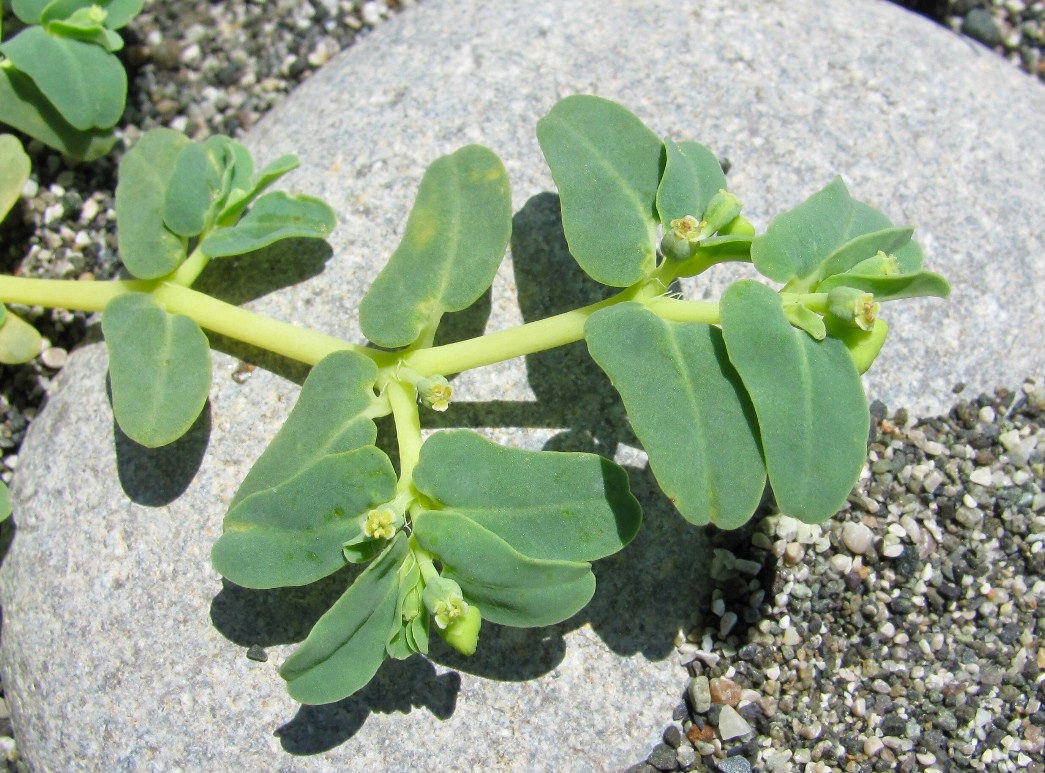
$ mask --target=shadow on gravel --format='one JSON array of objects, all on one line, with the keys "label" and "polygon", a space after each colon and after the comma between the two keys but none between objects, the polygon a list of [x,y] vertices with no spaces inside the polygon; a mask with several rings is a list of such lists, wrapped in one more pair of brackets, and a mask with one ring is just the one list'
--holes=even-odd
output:
[{"label": "shadow on gravel", "polygon": [[[644,524],[637,538],[619,554],[593,564],[598,586],[592,602],[574,617],[555,626],[525,630],[484,623],[477,653],[466,659],[433,635],[429,657],[385,662],[369,686],[342,701],[325,706],[302,706],[295,717],[275,731],[286,751],[301,755],[320,753],[350,740],[363,726],[369,713],[407,712],[423,706],[441,720],[453,715],[460,687],[460,671],[499,681],[522,681],[548,674],[561,664],[566,654],[565,634],[587,624],[615,654],[661,660],[671,655],[676,632],[689,626],[694,612],[709,603],[711,549],[704,530],[686,524],[659,490],[648,467],[628,469],[632,491],[644,509]],[[425,414],[425,427],[512,427],[560,429],[544,446],[548,450],[596,452],[612,459],[620,446],[638,446],[615,390],[580,342],[526,358],[529,380],[536,402],[500,401],[457,403],[449,414]],[[514,217],[511,248],[520,305],[525,321],[537,320],[601,300],[616,292],[587,278],[569,254],[563,233],[558,196],[546,192],[533,197]],[[225,637],[244,647],[302,642],[312,626],[349,585],[360,567],[350,567],[313,586],[264,591],[246,590],[227,582],[210,607],[213,624]],[[437,341],[442,343],[482,334],[491,308],[488,294],[470,309],[448,317]],[[396,445],[390,421],[378,420],[378,445],[396,462]],[[454,670],[437,674],[436,665]]]}]

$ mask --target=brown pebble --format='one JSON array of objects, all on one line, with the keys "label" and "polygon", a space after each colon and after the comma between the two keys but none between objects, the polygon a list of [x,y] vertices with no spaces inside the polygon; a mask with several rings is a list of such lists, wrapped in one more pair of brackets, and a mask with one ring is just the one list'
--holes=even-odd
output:
[{"label": "brown pebble", "polygon": [[732,680],[725,677],[718,677],[710,680],[710,689],[712,700],[715,703],[735,707],[741,699],[742,688]]},{"label": "brown pebble", "polygon": [[695,744],[699,742],[710,743],[715,737],[715,733],[714,728],[706,724],[701,727],[695,724],[688,729],[686,734],[691,743]]}]

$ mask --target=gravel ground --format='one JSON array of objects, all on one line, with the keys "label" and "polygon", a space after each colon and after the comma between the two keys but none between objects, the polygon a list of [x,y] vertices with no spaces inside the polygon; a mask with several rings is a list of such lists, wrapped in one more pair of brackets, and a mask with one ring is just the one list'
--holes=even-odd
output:
[{"label": "gravel ground", "polygon": [[[1042,770],[1045,647],[1038,601],[1045,593],[1045,498],[1042,494],[1042,386],[1025,385],[958,404],[946,417],[916,420],[879,413],[870,469],[849,509],[821,530],[769,517],[755,533],[720,534],[721,594],[704,624],[698,624],[679,648],[695,657],[679,696],[687,696],[650,758],[632,769],[749,771],[822,770]],[[218,132],[240,137],[275,103],[339,51],[413,1],[294,0],[151,3],[124,32],[131,90],[115,153],[92,164],[78,164],[32,142],[28,146],[34,170],[21,203],[0,227],[0,272],[51,278],[110,278],[119,271],[113,213],[116,166],[123,151],[150,127],[171,126],[199,139]],[[45,400],[53,378],[87,330],[87,314],[22,308],[46,338],[42,356],[24,367],[0,367],[0,478],[9,482],[26,428]],[[896,0],[990,47],[1025,71],[1045,80],[1045,3],[1016,0]],[[22,769],[7,708],[0,694],[0,768]]]},{"label": "gravel ground", "polygon": [[676,645],[688,662],[689,680],[680,686],[680,703],[658,746],[628,773],[683,770],[745,772],[910,771],[1044,771],[1045,677],[1045,385],[1030,383],[961,401],[945,416],[919,420],[875,402],[868,468],[841,514],[821,526],[808,526],[786,516],[768,515],[750,529],[714,534],[713,604]]}]

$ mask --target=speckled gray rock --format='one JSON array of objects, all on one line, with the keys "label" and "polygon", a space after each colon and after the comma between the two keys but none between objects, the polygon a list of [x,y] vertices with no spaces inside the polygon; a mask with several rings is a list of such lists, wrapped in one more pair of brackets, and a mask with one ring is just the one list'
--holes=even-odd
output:
[{"label": "speckled gray rock", "polygon": [[[1042,195],[1045,91],[1002,61],[893,6],[867,0],[789,2],[786,15],[766,0],[632,3],[432,0],[406,12],[330,64],[257,128],[249,141],[263,161],[294,150],[304,163],[291,185],[329,198],[341,219],[323,275],[321,252],[290,261],[302,281],[277,293],[269,272],[247,285],[219,269],[201,280],[260,311],[359,341],[354,308],[394,244],[421,174],[437,155],[480,141],[502,155],[511,177],[517,211],[511,256],[494,285],[488,325],[500,328],[587,302],[598,292],[571,270],[555,225],[556,200],[534,136],[534,123],[561,95],[592,91],[624,102],[660,133],[700,140],[732,161],[731,183],[759,225],[842,173],[854,194],[876,204],[898,221],[917,224],[931,267],[950,275],[958,290],[950,302],[919,301],[891,315],[895,339],[868,385],[872,396],[920,411],[944,407],[957,380],[979,389],[1042,373],[1040,288],[1045,280]],[[269,360],[242,385],[231,378],[243,349],[218,341],[211,401],[203,420],[172,449],[146,452],[113,432],[104,386],[105,348],[93,344],[75,352],[23,449],[15,489],[17,530],[0,574],[5,619],[0,662],[23,753],[36,771],[249,770],[609,770],[646,756],[678,700],[684,677],[672,653],[672,637],[702,603],[707,547],[657,496],[602,381],[576,348],[469,373],[455,383],[462,400],[446,421],[499,428],[493,437],[527,447],[620,449],[648,515],[643,534],[623,555],[597,564],[599,590],[591,607],[561,626],[535,631],[486,628],[477,657],[466,661],[439,649],[435,666],[419,659],[384,667],[375,682],[355,697],[329,707],[302,708],[289,700],[275,670],[338,588],[257,593],[225,586],[209,566],[209,550],[236,485],[291,408],[303,371]],[[254,643],[269,650],[267,663],[245,657]],[[558,277],[549,296],[536,285],[550,274]],[[707,292],[717,296],[727,278],[716,275]]]}]

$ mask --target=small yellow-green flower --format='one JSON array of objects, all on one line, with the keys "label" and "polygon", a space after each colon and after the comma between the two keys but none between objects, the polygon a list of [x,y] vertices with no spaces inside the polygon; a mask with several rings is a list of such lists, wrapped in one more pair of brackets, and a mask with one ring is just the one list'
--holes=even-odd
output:
[{"label": "small yellow-green flower", "polygon": [[389,506],[373,509],[368,512],[363,531],[368,538],[388,540],[393,537],[397,529],[399,518],[398,514]]},{"label": "small yellow-green flower", "polygon": [[437,375],[423,379],[417,383],[418,396],[424,404],[436,411],[442,412],[447,410],[452,397],[452,388],[445,378]]},{"label": "small yellow-green flower", "polygon": [[445,629],[452,623],[459,618],[467,614],[469,607],[468,603],[462,598],[451,598],[437,603],[433,612],[433,616],[437,626],[441,629]]}]

